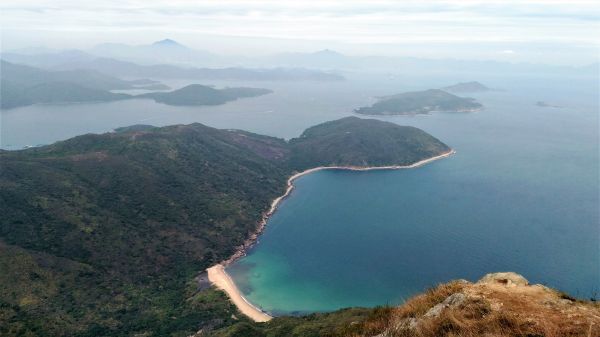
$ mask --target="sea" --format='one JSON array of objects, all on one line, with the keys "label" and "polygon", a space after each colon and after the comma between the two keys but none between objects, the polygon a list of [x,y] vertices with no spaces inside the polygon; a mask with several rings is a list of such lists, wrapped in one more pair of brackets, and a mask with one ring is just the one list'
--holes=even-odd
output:
[{"label": "sea", "polygon": [[[378,97],[402,92],[441,87],[462,81],[477,80],[496,90],[462,95],[475,98],[485,106],[484,110],[476,113],[438,113],[429,115],[376,117],[390,122],[421,128],[452,147],[457,154],[414,169],[362,172],[338,170],[318,171],[296,179],[294,190],[268,221],[266,229],[248,255],[229,266],[227,270],[250,303],[274,315],[329,311],[346,307],[368,307],[399,304],[416,294],[441,283],[456,279],[475,281],[490,272],[515,271],[534,283],[540,283],[585,299],[600,297],[599,143],[599,89],[597,76],[559,74],[483,74],[479,73],[407,74],[399,71],[378,73],[348,72],[346,82],[309,82],[163,81],[174,88],[194,83],[224,86],[250,86],[273,89],[273,94],[207,107],[173,107],[145,99],[89,104],[37,105],[0,111],[0,148],[8,151],[52,143],[81,134],[111,132],[114,128],[136,124],[163,125],[200,123],[219,128],[236,128],[287,139],[299,136],[307,127],[326,121],[354,115],[353,109],[373,103]],[[558,107],[538,107],[539,100]]]}]

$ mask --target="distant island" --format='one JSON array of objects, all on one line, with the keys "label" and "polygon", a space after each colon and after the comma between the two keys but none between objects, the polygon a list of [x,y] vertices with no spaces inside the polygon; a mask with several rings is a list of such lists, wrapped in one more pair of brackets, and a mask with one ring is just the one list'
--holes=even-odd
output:
[{"label": "distant island", "polygon": [[133,125],[124,127],[119,127],[114,129],[114,132],[120,133],[127,132],[135,132],[148,131],[153,129],[157,127],[154,126],[145,124],[137,124]]},{"label": "distant island", "polygon": [[268,94],[273,92],[271,90],[258,88],[248,88],[244,87],[217,89],[208,86],[197,84],[192,84],[177,90],[166,92],[144,94],[135,96],[141,98],[149,98],[153,99],[157,102],[169,105],[182,106],[207,105],[219,105],[239,98],[250,97],[254,97]]},{"label": "distant island", "polygon": [[135,89],[154,90],[168,90],[172,89],[168,86],[160,82],[155,80],[145,79],[138,79],[134,80],[131,80],[127,82],[132,85]]},{"label": "distant island", "polygon": [[481,110],[483,106],[472,98],[465,98],[454,95],[439,89],[431,89],[423,91],[408,92],[390,96],[381,97],[379,101],[368,107],[362,107],[355,110],[356,113],[366,115],[404,115],[427,114],[435,112],[473,112]]},{"label": "distant island", "polygon": [[442,88],[440,89],[452,93],[465,93],[484,92],[492,90],[486,86],[479,82],[475,81],[469,82],[463,82]]},{"label": "distant island", "polygon": [[142,79],[127,81],[93,71],[87,70],[52,71],[2,61],[0,76],[0,108],[6,109],[37,104],[57,104],[106,102],[136,98],[149,98],[161,103],[178,106],[187,105],[211,105],[222,104],[239,98],[260,96],[272,92],[268,89],[252,88],[231,88],[217,89],[207,86],[196,84],[190,85],[180,89],[168,92],[155,92],[138,95],[111,92],[111,90],[127,90],[134,89],[157,90],[169,90],[169,87],[157,81],[146,79]]},{"label": "distant island", "polygon": [[536,101],[536,106],[540,107],[551,108],[563,108],[562,106],[549,103],[548,103],[544,101],[538,101],[537,103]]},{"label": "distant island", "polygon": [[157,84],[151,84],[140,86],[136,86],[136,89],[152,90],[161,91],[168,90],[172,89],[168,86],[164,84],[160,83],[155,83]]},{"label": "distant island", "polygon": [[424,131],[387,122],[349,117],[310,128],[299,137],[289,141],[238,130],[221,130],[198,124],[157,127],[138,125],[103,134],[86,134],[50,145],[19,151],[0,151],[0,201],[0,261],[3,290],[0,294],[0,331],[44,332],[48,336],[64,335],[101,336],[165,335],[190,336],[204,326],[222,327],[248,321],[220,292],[197,281],[198,272],[230,258],[254,237],[273,201],[286,192],[288,178],[308,168],[333,165],[359,167],[400,165],[407,166],[448,153],[449,147]]}]

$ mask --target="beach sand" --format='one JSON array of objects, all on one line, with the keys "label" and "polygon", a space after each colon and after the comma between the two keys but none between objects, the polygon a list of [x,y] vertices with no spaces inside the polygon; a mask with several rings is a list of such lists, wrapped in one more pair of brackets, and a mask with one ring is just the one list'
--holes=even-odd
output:
[{"label": "beach sand", "polygon": [[245,298],[225,270],[226,266],[240,258],[245,256],[246,252],[255,242],[264,229],[268,219],[276,210],[279,204],[290,194],[294,187],[293,183],[296,178],[321,170],[333,169],[359,171],[407,169],[418,167],[436,160],[444,158],[454,154],[455,150],[451,150],[446,153],[417,162],[410,165],[398,166],[365,167],[353,166],[326,166],[309,169],[295,174],[290,177],[287,182],[287,188],[284,194],[273,201],[270,208],[264,215],[257,229],[244,244],[237,249],[235,253],[229,259],[207,269],[209,281],[218,288],[227,293],[231,300],[238,308],[241,312],[257,322],[264,322],[274,318],[253,305]]},{"label": "beach sand", "polygon": [[244,297],[231,278],[226,272],[223,265],[219,264],[207,269],[209,280],[218,288],[224,291],[228,295],[231,300],[242,313],[257,322],[266,322],[273,318],[273,317],[265,313],[247,301]]}]

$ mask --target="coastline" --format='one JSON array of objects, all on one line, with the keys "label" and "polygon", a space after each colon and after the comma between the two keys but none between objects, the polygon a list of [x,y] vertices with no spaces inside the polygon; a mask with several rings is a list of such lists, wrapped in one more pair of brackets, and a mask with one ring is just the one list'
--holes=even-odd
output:
[{"label": "coastline", "polygon": [[415,168],[440,159],[448,157],[456,153],[456,151],[452,149],[443,154],[419,161],[409,165],[399,165],[367,167],[357,166],[322,166],[309,169],[292,175],[287,181],[287,187],[285,193],[273,200],[268,211],[264,213],[262,218],[257,228],[242,245],[238,247],[233,255],[228,259],[207,269],[208,278],[211,283],[218,288],[224,291],[241,312],[252,319],[257,322],[266,322],[273,318],[273,317],[252,304],[245,298],[225,269],[229,264],[246,255],[247,250],[257,242],[258,238],[265,228],[269,218],[277,209],[280,203],[291,194],[294,187],[293,182],[297,179],[303,176],[317,171],[326,170],[343,170],[358,171],[389,170],[406,169]]},{"label": "coastline", "polygon": [[221,264],[218,264],[207,269],[208,278],[211,283],[226,293],[230,299],[241,312],[256,322],[265,322],[271,320],[273,317],[256,307],[247,300],[235,284],[229,274],[225,270],[225,266]]}]

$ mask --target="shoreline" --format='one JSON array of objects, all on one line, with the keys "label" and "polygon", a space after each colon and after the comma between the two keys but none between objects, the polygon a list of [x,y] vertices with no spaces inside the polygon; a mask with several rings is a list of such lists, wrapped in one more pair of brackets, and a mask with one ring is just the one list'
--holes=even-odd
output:
[{"label": "shoreline", "polygon": [[266,322],[272,319],[273,317],[255,306],[245,298],[230,276],[225,270],[225,266],[221,264],[217,264],[207,269],[208,278],[210,282],[218,288],[225,292],[233,303],[238,309],[241,312],[256,322]]},{"label": "shoreline", "polygon": [[207,269],[209,281],[218,288],[224,291],[241,312],[256,322],[265,322],[273,318],[273,317],[248,301],[237,287],[232,279],[225,269],[227,266],[246,255],[247,250],[257,243],[259,237],[265,229],[268,219],[277,209],[280,203],[290,195],[294,187],[293,181],[305,175],[322,170],[338,170],[361,171],[386,170],[408,169],[415,168],[440,159],[448,157],[456,153],[452,148],[451,150],[440,155],[425,159],[409,165],[398,165],[366,167],[358,166],[322,166],[309,169],[293,174],[287,181],[287,187],[285,193],[273,200],[268,211],[264,213],[260,222],[257,228],[241,246],[237,247],[235,252],[230,258]]}]

